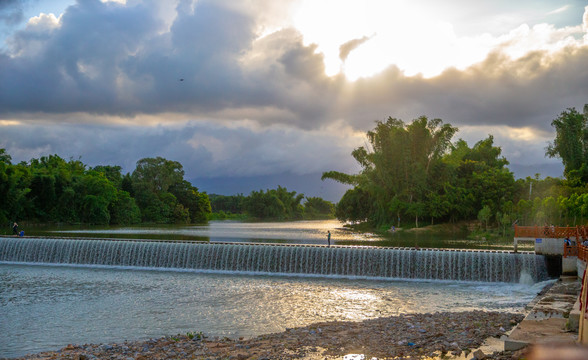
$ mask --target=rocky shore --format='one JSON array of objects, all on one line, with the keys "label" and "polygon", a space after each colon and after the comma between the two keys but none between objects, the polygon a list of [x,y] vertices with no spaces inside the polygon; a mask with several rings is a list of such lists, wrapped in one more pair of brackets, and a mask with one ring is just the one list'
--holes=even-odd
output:
[{"label": "rocky shore", "polygon": [[[305,327],[289,329],[280,333],[259,336],[251,339],[211,339],[200,333],[189,333],[155,339],[109,344],[70,345],[60,350],[28,355],[17,359],[73,359],[77,360],[106,359],[121,360],[180,359],[339,359],[348,354],[361,354],[366,359],[376,358],[381,359],[419,359],[427,357],[463,357],[482,345],[487,338],[500,337],[523,319],[523,315],[494,312],[472,311],[470,312],[423,314],[412,314],[367,320],[360,322],[332,322],[318,323]],[[501,358],[501,354],[494,354],[494,358]]]}]

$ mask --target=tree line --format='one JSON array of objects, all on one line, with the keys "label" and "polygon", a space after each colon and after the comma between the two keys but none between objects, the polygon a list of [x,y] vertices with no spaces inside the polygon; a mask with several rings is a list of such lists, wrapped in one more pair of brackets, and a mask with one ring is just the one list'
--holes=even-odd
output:
[{"label": "tree line", "polygon": [[140,159],[132,173],[123,174],[120,166],[103,165],[90,167],[78,160],[65,160],[57,155],[46,156],[12,165],[12,159],[5,149],[0,150],[0,223],[25,220],[33,223],[106,224],[124,225],[142,223],[172,224],[177,223],[206,223],[211,217],[214,208],[216,218],[224,219],[231,214],[240,214],[241,218],[283,220],[318,219],[333,217],[334,205],[320,198],[306,197],[281,187],[264,191],[252,191],[249,196],[237,195],[233,196],[211,195],[200,191],[184,178],[183,164],[160,157]]},{"label": "tree line", "polygon": [[285,187],[278,186],[277,189],[272,189],[252,191],[248,197],[241,194],[228,196],[220,195],[211,195],[210,200],[213,213],[217,214],[220,219],[229,217],[236,214],[245,215],[249,218],[254,219],[289,220],[316,219],[327,219],[333,217],[335,206],[334,204],[319,197],[305,197],[304,194],[298,194],[294,191],[288,191]]},{"label": "tree line", "polygon": [[588,217],[588,117],[586,109],[583,114],[570,107],[551,122],[556,131],[556,139],[546,147],[546,156],[561,158],[564,165],[564,179],[548,177],[540,181],[539,176],[515,180],[514,175],[507,167],[508,161],[501,153],[501,147],[495,146],[492,134],[470,147],[464,140],[451,141],[459,129],[438,119],[432,119],[422,116],[409,123],[391,117],[384,121],[377,121],[374,129],[367,132],[368,144],[352,151],[352,156],[360,165],[362,170],[357,174],[349,174],[333,171],[323,173],[322,179],[331,179],[354,187],[343,195],[336,207],[336,217],[343,221],[366,222],[377,228],[385,229],[391,226],[432,224],[440,222],[479,220],[486,225],[490,223],[505,228],[516,222],[522,225],[552,223],[573,225],[583,223]]},{"label": "tree line", "polygon": [[41,223],[65,223],[116,224],[123,225],[143,222],[154,223],[199,223],[207,221],[207,216],[211,211],[210,202],[206,193],[201,192],[184,179],[184,170],[180,163],[159,157],[141,159],[132,173],[122,174],[120,166],[103,166],[89,167],[80,161],[71,159],[67,161],[56,155],[50,155],[17,164],[11,164],[11,157],[4,149],[0,149],[0,221],[5,223],[10,221],[19,220]]}]

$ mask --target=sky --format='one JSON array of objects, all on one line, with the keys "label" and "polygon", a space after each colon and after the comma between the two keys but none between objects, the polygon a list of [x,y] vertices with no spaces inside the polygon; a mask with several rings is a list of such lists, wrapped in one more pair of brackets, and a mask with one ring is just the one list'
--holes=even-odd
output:
[{"label": "sky", "polygon": [[531,176],[562,176],[561,159],[545,158],[545,148],[556,136],[550,122],[569,107],[581,111],[588,100],[588,8],[586,1],[504,0],[487,1],[437,0],[283,0],[169,0],[0,0],[0,146],[17,162],[54,154],[66,159],[80,159],[89,166],[116,165],[131,173],[139,159],[159,156],[182,163],[187,178],[202,191],[228,195],[284,186],[289,190],[337,201],[347,188],[330,180],[320,181],[321,172],[333,170],[356,174],[360,168],[351,156],[352,150],[367,143],[365,133],[390,116],[409,122],[421,116],[440,119],[460,129],[453,141],[463,138],[472,146],[492,133],[516,178]]}]

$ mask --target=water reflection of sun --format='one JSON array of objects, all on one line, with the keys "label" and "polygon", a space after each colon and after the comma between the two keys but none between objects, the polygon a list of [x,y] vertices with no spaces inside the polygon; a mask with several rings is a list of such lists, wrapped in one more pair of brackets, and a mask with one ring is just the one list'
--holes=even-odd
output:
[{"label": "water reflection of sun", "polygon": [[366,302],[371,301],[376,301],[380,298],[373,294],[363,291],[348,289],[339,289],[331,292],[337,297],[352,301],[362,301]]}]

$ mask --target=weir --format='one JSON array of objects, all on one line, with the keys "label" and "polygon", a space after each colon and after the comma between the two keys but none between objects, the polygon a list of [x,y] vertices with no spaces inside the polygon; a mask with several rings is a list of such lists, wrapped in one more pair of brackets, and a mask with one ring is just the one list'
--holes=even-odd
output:
[{"label": "weir", "polygon": [[80,239],[8,238],[0,238],[0,262],[47,264],[65,264],[95,266],[131,267],[163,269],[176,269],[273,274],[404,279],[426,279],[489,282],[519,282],[522,276],[535,282],[548,279],[544,257],[533,253],[516,253],[496,251],[455,250],[365,247],[337,246],[333,247],[304,245],[176,242]]}]

